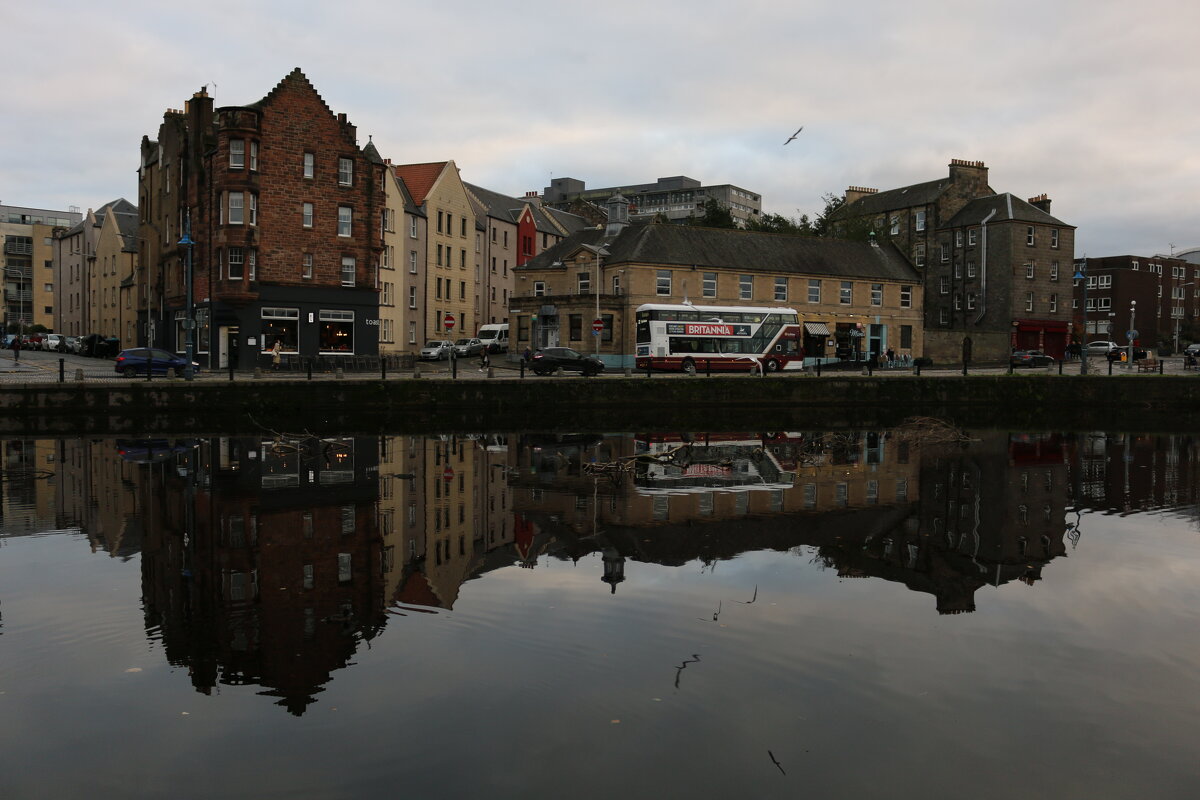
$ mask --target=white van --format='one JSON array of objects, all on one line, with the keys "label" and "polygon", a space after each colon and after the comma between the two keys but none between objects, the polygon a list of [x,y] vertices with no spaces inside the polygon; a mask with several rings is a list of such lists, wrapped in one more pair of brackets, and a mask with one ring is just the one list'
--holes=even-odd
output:
[{"label": "white van", "polygon": [[508,324],[488,324],[480,327],[477,336],[490,353],[497,353],[508,352],[508,334],[509,328]]}]

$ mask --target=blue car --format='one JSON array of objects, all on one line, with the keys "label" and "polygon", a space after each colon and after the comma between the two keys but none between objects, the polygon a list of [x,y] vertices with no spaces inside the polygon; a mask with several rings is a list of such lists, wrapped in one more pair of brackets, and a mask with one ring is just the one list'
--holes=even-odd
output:
[{"label": "blue car", "polygon": [[[132,348],[121,351],[116,357],[114,367],[116,373],[131,378],[139,375],[146,375],[151,366],[153,375],[165,375],[170,371],[179,377],[183,377],[188,362],[185,357],[156,348]],[[193,362],[193,374],[199,371],[197,362]]]}]

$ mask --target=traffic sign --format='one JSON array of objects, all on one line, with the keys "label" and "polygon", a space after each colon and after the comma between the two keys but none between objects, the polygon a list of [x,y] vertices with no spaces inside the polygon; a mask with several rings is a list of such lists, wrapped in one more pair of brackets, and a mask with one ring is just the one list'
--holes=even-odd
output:
[{"label": "traffic sign", "polygon": [[443,326],[447,331],[451,331],[455,326],[456,322],[455,318],[452,313],[447,312],[443,318]]},{"label": "traffic sign", "polygon": [[452,481],[454,477],[454,471],[448,464],[443,471],[443,479],[448,482]]},{"label": "traffic sign", "polygon": [[594,334],[598,335],[603,331],[604,327],[604,323],[602,319],[598,318],[592,322],[592,327]]}]

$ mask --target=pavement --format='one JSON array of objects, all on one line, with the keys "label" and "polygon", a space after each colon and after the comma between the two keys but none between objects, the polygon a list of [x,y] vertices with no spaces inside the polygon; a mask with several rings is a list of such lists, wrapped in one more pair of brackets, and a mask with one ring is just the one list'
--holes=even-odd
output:
[{"label": "pavement", "polygon": [[[0,384],[58,383],[61,359],[64,382],[74,382],[81,378],[88,382],[125,383],[134,380],[145,381],[145,377],[128,379],[116,374],[111,360],[60,353],[22,350],[20,361],[13,361],[10,351],[0,354]],[[418,370],[422,379],[444,380],[453,377],[449,362],[419,362],[414,368],[387,371],[387,380],[412,379]],[[1144,373],[1115,362],[1110,371],[1108,362],[1102,356],[1089,359],[1089,374],[1140,377],[1158,373]],[[274,371],[265,368],[261,373],[241,371],[235,373],[234,380],[303,380],[308,377],[305,371]],[[492,362],[490,374],[494,379],[512,379],[520,376],[520,362],[497,359]],[[1182,355],[1162,358],[1163,374],[1200,375],[1198,369],[1184,369],[1184,359]],[[486,374],[479,368],[477,358],[459,361],[457,379],[474,380],[484,378]],[[1060,363],[1056,362],[1047,367],[1014,368],[1013,375],[1060,375]],[[962,366],[923,367],[921,375],[944,377],[962,375]],[[914,371],[911,367],[874,369],[872,374],[877,377],[911,377]],[[999,375],[1008,373],[1008,367],[1002,364],[968,368],[969,375]],[[381,375],[378,371],[344,372],[343,380],[377,380]],[[822,376],[835,377],[863,374],[860,368],[823,369]],[[207,382],[229,379],[227,371],[200,372],[195,379]],[[1061,375],[1079,375],[1081,361],[1061,362]],[[806,376],[810,373],[789,372],[767,375],[768,379],[784,379]],[[322,381],[339,380],[334,373],[314,372],[313,379]],[[653,379],[689,377],[679,373],[655,373]],[[623,377],[624,371],[611,369],[599,378]],[[536,380],[553,380],[557,376],[537,377],[527,370],[524,378]],[[181,379],[155,376],[153,381],[177,381]],[[631,371],[631,377],[644,377],[645,372]],[[742,373],[716,373],[715,375],[736,376]],[[578,378],[578,373],[566,373],[565,377]]]}]

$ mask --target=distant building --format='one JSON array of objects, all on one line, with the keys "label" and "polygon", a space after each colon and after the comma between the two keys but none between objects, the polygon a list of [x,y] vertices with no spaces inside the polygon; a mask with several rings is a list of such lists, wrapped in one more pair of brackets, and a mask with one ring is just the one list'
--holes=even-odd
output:
[{"label": "distant building", "polygon": [[601,207],[613,195],[618,192],[630,200],[630,217],[635,220],[642,218],[648,219],[659,215],[672,222],[681,222],[689,218],[703,216],[705,202],[711,199],[728,208],[735,221],[742,224],[761,215],[761,194],[730,184],[704,186],[697,180],[686,176],[660,177],[656,182],[594,189],[586,189],[584,181],[568,177],[551,179],[551,184],[543,190],[542,200],[546,205],[571,210],[571,204],[580,201]]},{"label": "distant building", "polygon": [[1072,305],[1077,329],[1086,333],[1084,341],[1109,340],[1124,346],[1128,344],[1127,333],[1136,329],[1138,346],[1177,350],[1186,344],[1200,340],[1200,264],[1178,257],[1122,255],[1081,259],[1074,264],[1076,272],[1086,277],[1086,292],[1082,279],[1076,280]]},{"label": "distant building", "polygon": [[54,238],[56,234],[79,223],[82,217],[78,210],[61,211],[0,205],[0,239],[3,243],[4,273],[4,332],[16,332],[20,325],[26,330],[32,325],[41,325],[50,330],[55,330],[55,307]]},{"label": "distant building", "polygon": [[1011,349],[1040,349],[1061,358],[1071,338],[1070,273],[1074,258],[1074,227],[1050,215],[1050,199],[1044,194],[1026,201],[1012,195],[996,193],[989,185],[986,164],[955,159],[950,162],[948,177],[885,191],[851,186],[845,193],[845,204],[834,216],[834,235],[857,224],[869,226],[880,236],[889,237],[923,275],[926,354],[938,362],[960,362],[969,343],[972,361],[1006,361]]},{"label": "distant building", "polygon": [[[181,353],[185,349],[189,317],[194,317],[197,360],[212,367],[254,367],[278,339],[285,357],[375,355],[378,351],[378,268],[383,249],[381,223],[386,206],[384,167],[359,148],[356,127],[342,114],[334,114],[302,72],[296,68],[257,103],[216,108],[205,88],[193,95],[183,110],[167,110],[155,140],[143,136],[139,174],[141,268],[135,281],[141,320],[139,338]],[[191,260],[193,313],[186,305],[188,256]],[[194,245],[179,244],[187,233]]]},{"label": "distant building", "polygon": [[[139,223],[137,207],[122,198],[108,203],[95,210],[89,209],[83,220],[68,229],[59,230],[54,242],[54,287],[55,331],[70,336],[85,336],[92,333],[120,338],[124,342],[136,342],[137,311],[133,304],[127,310],[120,299],[119,283],[133,277],[137,268],[136,259],[139,248],[137,240]],[[102,299],[113,294],[120,307],[110,306],[107,310],[115,325],[110,329],[101,324]],[[113,216],[100,254],[101,236],[109,216]],[[126,323],[114,322],[118,311],[125,311]],[[97,281],[101,278],[115,278],[102,288]]]}]

